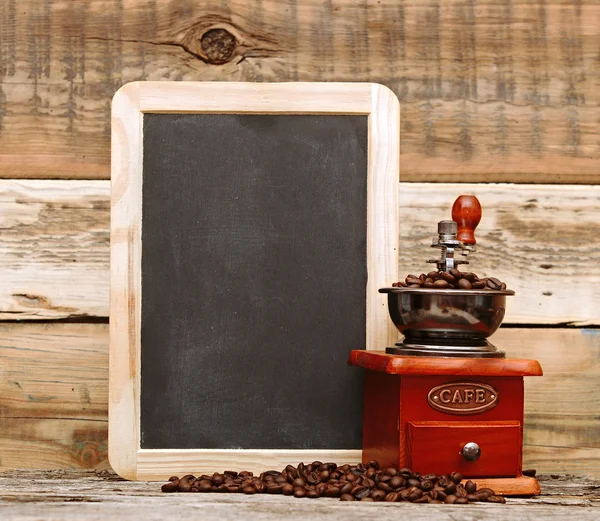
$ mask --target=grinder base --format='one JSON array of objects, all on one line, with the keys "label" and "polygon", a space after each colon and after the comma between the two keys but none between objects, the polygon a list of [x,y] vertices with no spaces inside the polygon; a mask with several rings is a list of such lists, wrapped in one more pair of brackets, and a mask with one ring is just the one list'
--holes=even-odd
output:
[{"label": "grinder base", "polygon": [[505,358],[505,353],[499,350],[485,339],[461,339],[459,343],[455,340],[438,338],[429,342],[424,342],[422,338],[417,342],[406,339],[404,342],[397,342],[394,347],[386,347],[385,353],[406,356],[458,357],[479,358]]},{"label": "grinder base", "polygon": [[522,475],[524,381],[524,376],[540,376],[542,371],[538,361],[509,358],[496,358],[405,356],[392,355],[377,351],[355,350],[350,353],[349,364],[364,368],[363,399],[363,464],[374,459],[383,467],[409,468],[422,474],[449,475],[454,471],[477,483],[478,488],[490,488],[500,494],[527,496],[539,493],[539,483],[533,478]]}]

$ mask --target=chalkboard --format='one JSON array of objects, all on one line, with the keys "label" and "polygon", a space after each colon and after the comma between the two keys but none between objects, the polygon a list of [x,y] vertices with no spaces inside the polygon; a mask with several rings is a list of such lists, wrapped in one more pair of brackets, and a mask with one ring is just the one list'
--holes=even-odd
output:
[{"label": "chalkboard", "polygon": [[346,365],[349,347],[364,347],[366,332],[367,115],[312,115],[146,114],[144,118],[142,213],[142,313],[141,448],[250,448],[361,449],[362,372]]},{"label": "chalkboard", "polygon": [[[350,349],[385,347],[392,339],[386,315],[369,303],[375,279],[386,285],[393,279],[397,222],[393,225],[395,194],[373,194],[384,187],[395,193],[398,177],[397,165],[374,138],[372,92],[386,89],[364,84],[361,88],[370,92],[369,110],[356,110],[356,104],[339,109],[340,95],[319,84],[316,94],[329,101],[329,111],[270,106],[251,110],[227,109],[226,96],[218,108],[206,107],[206,93],[216,84],[146,83],[123,89],[122,114],[117,111],[119,92],[113,102],[113,114],[124,115],[135,105],[136,129],[128,136],[129,121],[117,128],[113,117],[113,246],[111,272],[111,463],[121,475],[134,479],[163,479],[179,470],[195,471],[242,464],[252,454],[256,465],[268,468],[274,463],[268,452],[290,457],[337,456],[360,459],[362,432],[362,371],[347,365]],[[255,105],[291,86],[279,85],[224,84],[251,93],[262,92]],[[123,402],[126,381],[133,385],[131,418],[123,418],[124,406],[112,413],[114,394]],[[199,91],[186,109],[172,110],[171,104],[181,104],[181,87]],[[392,110],[379,124],[388,134],[397,126],[397,115]],[[124,354],[128,352],[129,374],[112,360]],[[124,436],[123,420],[134,428],[134,441]],[[308,100],[309,83],[295,91]],[[388,160],[379,162],[380,174],[374,171],[379,154]],[[118,223],[129,218],[128,234]],[[127,346],[116,347],[120,333]],[[119,202],[130,202],[119,215]],[[149,104],[164,106],[144,107],[143,91]],[[126,142],[114,142],[121,131]],[[129,297],[119,292],[120,281]],[[157,87],[163,98],[157,102]]]}]

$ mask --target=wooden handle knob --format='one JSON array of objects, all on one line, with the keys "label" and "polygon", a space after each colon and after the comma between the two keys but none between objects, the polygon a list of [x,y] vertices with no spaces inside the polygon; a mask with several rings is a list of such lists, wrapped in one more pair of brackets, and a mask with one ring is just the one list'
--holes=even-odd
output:
[{"label": "wooden handle knob", "polygon": [[475,229],[481,220],[482,212],[481,206],[477,198],[471,195],[461,195],[455,201],[452,208],[452,218],[458,225],[457,239],[467,245],[476,245],[476,240],[474,234]]}]

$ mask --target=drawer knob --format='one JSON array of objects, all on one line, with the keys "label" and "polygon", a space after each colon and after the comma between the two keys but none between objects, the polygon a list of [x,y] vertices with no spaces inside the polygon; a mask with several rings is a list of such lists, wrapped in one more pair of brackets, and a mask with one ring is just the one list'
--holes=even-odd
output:
[{"label": "drawer knob", "polygon": [[481,448],[477,443],[473,442],[467,442],[460,453],[466,460],[471,462],[475,461],[480,458],[481,452]]}]

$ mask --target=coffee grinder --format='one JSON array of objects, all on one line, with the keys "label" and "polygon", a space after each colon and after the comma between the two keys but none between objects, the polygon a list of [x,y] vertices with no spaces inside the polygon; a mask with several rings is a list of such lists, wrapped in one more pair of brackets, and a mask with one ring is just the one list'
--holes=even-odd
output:
[{"label": "coffee grinder", "polygon": [[[439,475],[457,472],[476,482],[479,488],[488,487],[503,495],[535,495],[541,491],[536,478],[522,475],[524,376],[542,376],[539,361],[510,358],[486,340],[499,328],[504,317],[506,298],[515,294],[494,278],[485,288],[447,289],[410,284],[405,287],[389,287],[378,290],[387,295],[390,317],[405,339],[382,351],[353,350],[348,363],[364,368],[363,461],[376,460],[385,466],[410,468],[422,474],[434,473]],[[460,196],[452,207],[452,220],[438,222],[438,235],[431,245],[441,250],[440,258],[433,260],[439,272],[448,272],[469,261],[455,258],[456,253],[467,255],[473,253],[476,241],[473,233],[481,218],[481,206],[475,196]]]}]

